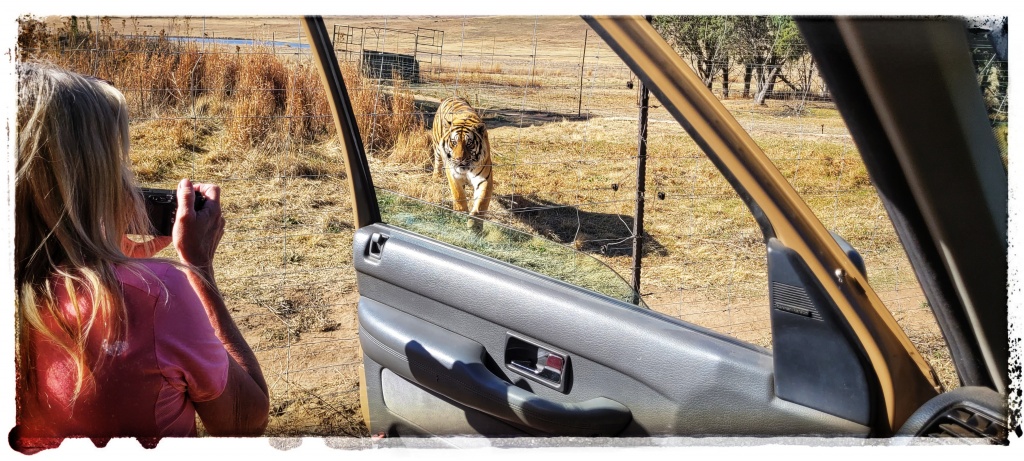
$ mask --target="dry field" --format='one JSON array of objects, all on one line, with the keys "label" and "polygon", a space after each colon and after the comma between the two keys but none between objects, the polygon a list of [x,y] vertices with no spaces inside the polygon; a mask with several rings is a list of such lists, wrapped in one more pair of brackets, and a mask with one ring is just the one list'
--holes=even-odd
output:
[{"label": "dry field", "polygon": [[[235,318],[260,359],[272,391],[272,418],[267,435],[367,435],[359,410],[357,369],[360,365],[355,310],[357,295],[351,263],[351,211],[344,170],[319,82],[295,18],[114,18],[102,23],[94,18],[89,29],[98,37],[118,36],[108,47],[37,40],[20,51],[107,78],[125,92],[132,107],[132,155],[138,177],[146,186],[171,187],[182,177],[221,184],[228,229],[217,257],[217,278]],[[460,17],[328,17],[327,25],[445,30],[444,61],[421,82],[381,83],[361,76],[353,66],[344,69],[377,187],[430,203],[450,206],[446,184],[430,176],[426,126],[439,99],[454,93],[468,97],[485,115],[494,152],[496,186],[489,219],[510,228],[549,239],[599,259],[628,280],[636,176],[637,92],[625,67],[578,18]],[[652,99],[646,183],[645,236],[641,293],[650,308],[770,348],[764,249],[758,229],[741,201],[677,123]],[[869,281],[948,388],[958,382],[941,335],[841,118],[830,103],[787,100],[756,107],[747,98],[724,101],[827,226],[852,243],[865,257]],[[239,38],[290,43],[222,45],[124,38],[128,35],[162,35],[172,36]],[[69,28],[68,18],[46,18],[48,35]]]}]

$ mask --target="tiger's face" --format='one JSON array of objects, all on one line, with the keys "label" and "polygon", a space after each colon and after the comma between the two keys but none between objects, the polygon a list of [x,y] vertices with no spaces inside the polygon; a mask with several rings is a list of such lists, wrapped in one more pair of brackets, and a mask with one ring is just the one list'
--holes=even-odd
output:
[{"label": "tiger's face", "polygon": [[443,142],[442,147],[448,163],[462,173],[470,169],[474,164],[480,160],[483,150],[483,139],[481,133],[481,126],[468,126],[459,124],[455,122]]}]

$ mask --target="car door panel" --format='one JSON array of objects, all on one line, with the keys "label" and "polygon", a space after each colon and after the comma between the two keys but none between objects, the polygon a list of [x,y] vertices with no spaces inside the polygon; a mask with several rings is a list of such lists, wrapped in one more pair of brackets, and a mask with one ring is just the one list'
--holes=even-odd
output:
[{"label": "car door panel", "polygon": [[[495,418],[515,423],[521,421],[543,432],[570,435],[591,435],[610,436],[618,433],[632,420],[629,410],[619,403],[603,397],[597,397],[583,401],[566,403],[545,399],[532,392],[515,386],[490,370],[486,363],[488,356],[483,346],[474,341],[369,299],[360,300],[359,319],[364,354],[405,380],[415,382],[432,391]],[[396,408],[396,404],[388,405],[388,401],[396,402],[385,393],[384,399],[389,408]]]},{"label": "car door panel", "polygon": [[[865,436],[868,427],[774,397],[772,355],[767,351],[699,327],[387,225],[375,224],[355,232],[353,254],[360,294],[359,313],[361,341],[365,357],[367,394],[380,405],[370,405],[371,432],[400,433],[403,427],[434,435],[521,432],[534,435],[771,435],[816,434]],[[506,358],[510,334],[539,346],[564,353],[566,387],[561,391],[510,372]],[[436,415],[464,415],[453,421]],[[382,245],[373,234],[388,236]]]}]

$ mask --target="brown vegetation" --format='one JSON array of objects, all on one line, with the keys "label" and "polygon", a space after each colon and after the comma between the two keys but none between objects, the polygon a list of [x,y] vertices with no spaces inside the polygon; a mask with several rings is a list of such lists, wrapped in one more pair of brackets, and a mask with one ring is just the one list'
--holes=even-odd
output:
[{"label": "brown vegetation", "polygon": [[[19,59],[24,60],[42,60],[82,73],[105,79],[125,92],[133,118],[175,118],[191,110],[193,115],[224,116],[231,141],[241,147],[255,147],[275,141],[268,136],[290,135],[293,142],[317,143],[333,138],[334,126],[317,68],[307,63],[296,63],[278,58],[266,47],[257,46],[231,52],[222,46],[205,49],[195,42],[171,40],[163,31],[155,36],[126,36],[112,30],[108,20],[102,21],[100,33],[83,32],[77,21],[68,20],[54,31],[39,19],[23,18],[19,38]],[[353,90],[350,95],[367,151],[389,151],[406,134],[423,124],[413,107],[413,96],[402,83],[368,85],[355,65],[342,65],[343,75]],[[218,109],[217,113],[207,113],[210,108]]]}]

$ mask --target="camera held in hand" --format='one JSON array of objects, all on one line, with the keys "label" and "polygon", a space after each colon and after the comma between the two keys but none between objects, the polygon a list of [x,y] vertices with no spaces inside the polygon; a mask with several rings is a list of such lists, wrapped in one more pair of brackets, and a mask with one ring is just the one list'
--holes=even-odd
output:
[{"label": "camera held in hand", "polygon": [[[176,190],[145,188],[140,188],[145,203],[146,209],[148,215],[156,236],[170,236],[176,216],[177,204]],[[195,194],[194,209],[197,211],[202,209],[205,204],[206,198],[200,192],[196,191]]]}]

